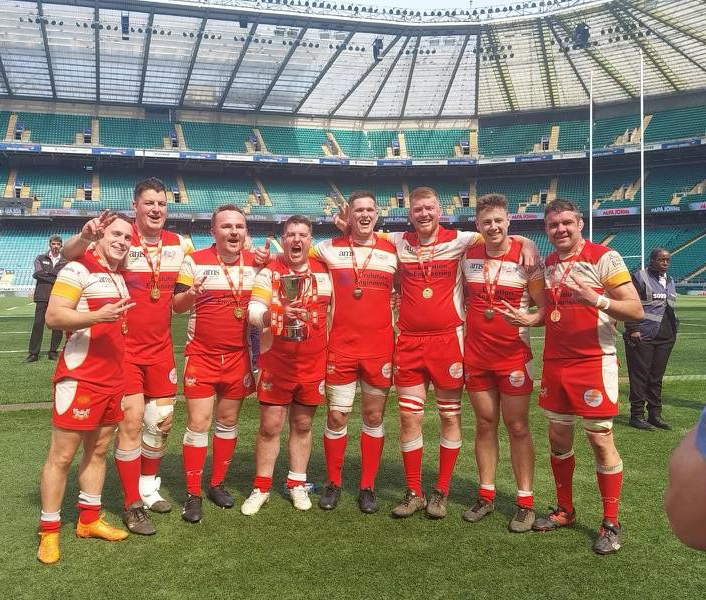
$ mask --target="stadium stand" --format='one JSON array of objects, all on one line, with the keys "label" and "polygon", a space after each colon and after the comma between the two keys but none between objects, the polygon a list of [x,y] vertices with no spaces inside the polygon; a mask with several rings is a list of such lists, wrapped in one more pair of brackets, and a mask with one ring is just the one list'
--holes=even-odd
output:
[{"label": "stadium stand", "polygon": [[521,154],[533,152],[535,144],[539,143],[543,137],[549,137],[551,127],[549,123],[502,126],[483,127],[482,122],[479,131],[479,146],[480,154],[489,156]]},{"label": "stadium stand", "polygon": [[455,154],[454,148],[459,145],[460,139],[468,142],[469,132],[467,129],[405,129],[403,132],[406,139],[407,149],[410,156],[422,158],[444,158],[454,156]]},{"label": "stadium stand", "polygon": [[276,212],[305,214],[310,215],[319,215],[324,214],[324,207],[326,203],[326,199],[332,192],[331,186],[327,182],[309,180],[304,181],[263,178],[263,184],[272,201],[272,205]]},{"label": "stadium stand", "polygon": [[365,158],[370,159],[375,157],[365,134],[362,130],[351,130],[335,129],[330,131],[334,137],[343,153],[347,156],[355,158]]},{"label": "stadium stand", "polygon": [[257,126],[270,153],[283,155],[304,156],[324,156],[322,146],[327,144],[328,140],[325,133],[322,129],[317,129],[301,127],[291,127]]},{"label": "stadium stand", "polygon": [[388,154],[388,149],[398,137],[398,132],[393,130],[370,130],[366,132],[369,143],[374,156],[379,157],[386,157]]},{"label": "stadium stand", "polygon": [[207,213],[212,211],[216,206],[226,203],[234,203],[243,208],[252,204],[255,197],[253,192],[257,187],[254,180],[245,176],[237,177],[233,175],[225,176],[209,176],[194,174],[184,174],[184,181],[188,195],[188,205],[182,205],[179,210]]},{"label": "stadium stand", "polygon": [[706,136],[706,106],[696,106],[655,112],[645,132],[645,142],[651,142],[700,136]]},{"label": "stadium stand", "polygon": [[497,192],[505,195],[508,203],[508,209],[510,213],[525,212],[528,205],[533,205],[539,210],[541,205],[542,194],[546,195],[549,189],[551,181],[550,177],[526,177],[514,179],[491,179],[481,178],[477,184],[477,193],[478,197],[488,193]]},{"label": "stadium stand", "polygon": [[99,119],[100,125],[100,145],[111,147],[123,147],[153,149],[159,149],[164,148],[164,138],[169,137],[175,126],[168,121],[147,119],[110,118],[102,117]]},{"label": "stadium stand", "polygon": [[589,143],[589,124],[587,120],[583,121],[562,121],[557,123],[559,130],[558,148],[566,152],[587,150]]},{"label": "stadium stand", "polygon": [[246,145],[254,135],[252,127],[245,125],[235,125],[227,123],[212,123],[183,121],[181,124],[187,146],[190,150],[203,151],[209,151],[237,153],[245,153],[249,150]]},{"label": "stadium stand", "polygon": [[85,128],[91,128],[91,117],[84,115],[53,114],[24,112],[19,112],[17,116],[17,126],[21,126],[29,133],[27,141],[52,144],[72,145],[76,143],[76,135],[82,133]]},{"label": "stadium stand", "polygon": [[38,198],[40,208],[68,208],[79,198],[85,184],[91,182],[92,177],[90,173],[56,168],[33,169],[24,167],[17,170],[16,185],[19,180],[28,187],[28,196]]}]

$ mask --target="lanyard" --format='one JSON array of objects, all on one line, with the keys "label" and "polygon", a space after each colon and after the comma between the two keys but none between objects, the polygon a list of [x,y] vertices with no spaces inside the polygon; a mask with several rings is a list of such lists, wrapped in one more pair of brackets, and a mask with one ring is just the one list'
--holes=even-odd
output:
[{"label": "lanyard", "polygon": [[[118,296],[121,300],[130,297],[128,296],[123,296],[122,292],[114,275],[107,263],[100,257],[94,252],[94,256],[99,264],[106,269],[106,271],[110,278],[117,292]],[[127,335],[128,331],[127,316],[125,311],[124,313],[123,311],[121,319],[121,331],[123,335]]]},{"label": "lanyard", "polygon": [[414,251],[416,255],[425,281],[427,285],[431,285],[431,281],[432,267],[439,233],[438,229],[432,245],[431,253],[429,258],[428,269],[425,263],[421,250],[421,241],[419,245],[414,247]]},{"label": "lanyard", "polygon": [[510,237],[510,245],[506,251],[500,258],[500,265],[499,265],[492,284],[490,283],[489,266],[489,257],[486,250],[484,253],[483,274],[484,278],[485,290],[488,300],[488,308],[492,308],[494,302],[496,289],[498,284],[500,275],[504,261],[512,246],[512,240]]},{"label": "lanyard", "polygon": [[234,316],[239,319],[243,318],[244,314],[244,310],[240,304],[242,298],[244,271],[244,263],[243,254],[241,250],[239,257],[238,272],[238,286],[237,291],[231,278],[227,267],[218,253],[216,251],[216,256],[219,264],[224,274],[235,301]]},{"label": "lanyard", "polygon": [[152,286],[150,292],[150,297],[155,301],[159,299],[160,295],[160,291],[158,285],[161,265],[162,253],[162,238],[161,235],[157,247],[157,254],[155,263],[153,263],[148,247],[142,235],[138,231],[138,238],[140,242],[144,256],[152,273]]},{"label": "lanyard", "polygon": [[562,289],[564,288],[565,282],[584,246],[585,242],[580,245],[582,246],[569,258],[565,271],[558,282],[555,279],[555,274],[559,266],[563,261],[560,259],[556,265],[555,265],[550,278],[550,290],[554,303],[555,307],[558,307]]}]

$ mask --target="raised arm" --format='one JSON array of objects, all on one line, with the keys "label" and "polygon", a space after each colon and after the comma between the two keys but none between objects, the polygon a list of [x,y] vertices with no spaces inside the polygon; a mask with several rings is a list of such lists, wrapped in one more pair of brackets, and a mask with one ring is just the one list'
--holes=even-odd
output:
[{"label": "raised arm", "polygon": [[75,260],[82,257],[91,245],[102,237],[106,227],[112,223],[117,217],[114,215],[109,217],[110,211],[106,210],[100,215],[86,222],[83,226],[80,233],[71,237],[65,244],[62,249],[63,256],[68,260]]}]

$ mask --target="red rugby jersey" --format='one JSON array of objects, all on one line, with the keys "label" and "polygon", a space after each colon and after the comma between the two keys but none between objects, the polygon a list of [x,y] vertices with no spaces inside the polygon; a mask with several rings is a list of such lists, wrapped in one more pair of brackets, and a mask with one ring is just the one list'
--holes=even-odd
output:
[{"label": "red rugby jersey", "polygon": [[[123,361],[126,336],[121,332],[122,319],[109,323],[98,323],[88,328],[66,333],[66,342],[60,356],[54,376],[52,381],[57,382],[65,378],[71,378],[120,393],[123,388]],[[70,262],[60,271],[52,289],[51,295],[63,297],[77,302],[76,311],[81,312],[96,311],[105,305],[114,303],[128,296],[128,291],[121,273],[110,273],[108,269],[99,263],[91,249],[80,260]]]},{"label": "red rugby jersey", "polygon": [[[478,243],[483,239],[478,233],[453,230],[439,227],[436,243],[421,246],[425,266],[428,270],[433,247],[433,262],[431,266],[430,283],[426,281],[414,249],[419,246],[417,233],[390,233],[386,236],[395,245],[399,262],[399,276],[401,284],[402,297],[398,323],[401,333],[408,334],[426,335],[451,331],[463,325],[465,316],[462,274],[459,262],[467,248]],[[433,295],[429,298],[423,297],[423,289],[431,287]]]},{"label": "red rugby jersey", "polygon": [[[132,245],[127,255],[123,273],[132,300],[138,303],[128,313],[129,332],[127,337],[126,358],[130,362],[147,365],[165,361],[173,353],[171,337],[171,321],[172,309],[171,305],[175,283],[185,256],[193,251],[193,246],[180,235],[165,230],[161,232],[162,248],[159,280],[160,298],[154,301],[150,295],[152,284],[152,271],[144,255],[139,239],[137,228],[133,226]],[[148,243],[152,264],[156,266],[158,243]]]},{"label": "red rugby jersey", "polygon": [[[270,328],[264,329],[260,342],[259,366],[285,380],[301,383],[321,382],[325,376],[325,370],[327,339],[327,311],[331,297],[331,282],[326,266],[318,260],[309,258],[308,262],[312,276],[316,278],[317,294],[317,315],[318,325],[314,326],[309,322],[309,337],[303,341],[290,341],[272,333]],[[284,276],[291,273],[289,267],[279,258],[272,261],[257,274],[250,303],[258,302],[269,307],[272,302],[274,271]],[[311,284],[305,288],[305,296],[311,296]]]},{"label": "red rugby jersey", "polygon": [[[546,330],[544,354],[544,360],[569,358],[570,359],[616,354],[615,346],[616,332],[615,321],[604,312],[593,306],[588,306],[574,302],[571,290],[564,285],[559,299],[559,306],[555,306],[551,290],[551,285],[556,285],[567,268],[571,263],[568,256],[560,256],[556,251],[546,257],[545,284],[546,315],[545,322]],[[631,281],[631,277],[620,254],[609,248],[586,240],[584,245],[573,266],[569,275],[586,284],[600,294]],[[560,311],[561,317],[559,321],[553,322],[549,316],[555,308]]]},{"label": "red rugby jersey", "polygon": [[[352,249],[348,235],[318,243],[312,250],[312,254],[328,266],[333,289],[331,323],[329,333],[329,349],[338,354],[359,358],[386,356],[393,352],[394,336],[390,300],[397,264],[396,249],[391,242],[376,236],[374,247],[353,243]],[[353,293],[356,286],[352,250],[360,274],[360,287],[363,293],[359,299]],[[362,268],[369,256],[369,262],[363,272]]]},{"label": "red rugby jersey", "polygon": [[[204,292],[197,297],[189,318],[184,355],[205,354],[224,354],[248,348],[247,334],[248,328],[247,308],[259,268],[254,266],[254,255],[247,250],[242,250],[243,260],[242,295],[239,304],[242,309],[242,318],[237,318],[234,313],[236,306],[234,296],[218,260],[215,245],[192,253],[185,258],[176,282],[191,287],[194,281],[199,281],[205,274]],[[236,291],[240,288],[240,260],[232,264],[224,262]]]},{"label": "red rugby jersey", "polygon": [[[530,275],[520,263],[522,244],[510,237],[510,247],[504,257],[487,257],[484,243],[467,249],[461,264],[466,290],[467,310],[464,361],[473,367],[491,370],[501,370],[523,364],[532,358],[529,336],[529,328],[518,328],[506,322],[497,309],[505,309],[502,300],[521,310],[527,310],[531,300],[529,289],[541,291],[544,285],[543,272],[538,268]],[[488,261],[488,276],[491,287],[501,268],[492,305],[495,310],[492,320],[487,319],[483,314],[490,305],[483,271],[485,259]]]}]

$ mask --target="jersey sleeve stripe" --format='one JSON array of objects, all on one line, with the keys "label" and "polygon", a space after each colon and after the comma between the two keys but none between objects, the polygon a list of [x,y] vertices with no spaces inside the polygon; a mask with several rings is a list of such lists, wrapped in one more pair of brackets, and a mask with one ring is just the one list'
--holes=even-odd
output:
[{"label": "jersey sleeve stripe", "polygon": [[632,281],[630,274],[626,270],[607,277],[603,284],[607,288],[615,288],[619,286]]},{"label": "jersey sleeve stripe", "polygon": [[63,297],[73,301],[78,301],[82,293],[82,289],[64,281],[57,281],[52,288],[51,295],[56,296]]}]

